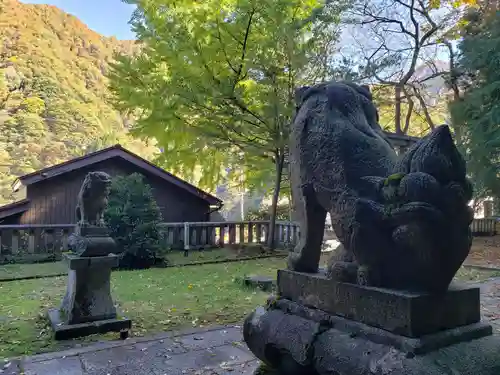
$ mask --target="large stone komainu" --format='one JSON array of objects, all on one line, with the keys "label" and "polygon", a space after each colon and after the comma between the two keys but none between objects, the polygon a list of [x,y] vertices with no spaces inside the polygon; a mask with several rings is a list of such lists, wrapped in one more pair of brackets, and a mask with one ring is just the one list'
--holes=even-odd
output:
[{"label": "large stone komainu", "polygon": [[398,158],[378,123],[378,115],[368,88],[346,83],[327,83],[299,90],[297,97],[297,114],[291,129],[290,157],[293,201],[302,232],[300,242],[289,258],[289,269],[313,274],[318,268],[326,214],[330,212],[334,229],[343,247],[343,254],[330,262],[329,274],[332,278],[361,284],[413,290],[444,291],[447,287],[469,252],[471,241],[469,225],[473,217],[467,204],[472,195],[471,185],[465,175],[465,162],[454,145],[448,126],[440,126],[429,135],[415,144],[402,158]]}]

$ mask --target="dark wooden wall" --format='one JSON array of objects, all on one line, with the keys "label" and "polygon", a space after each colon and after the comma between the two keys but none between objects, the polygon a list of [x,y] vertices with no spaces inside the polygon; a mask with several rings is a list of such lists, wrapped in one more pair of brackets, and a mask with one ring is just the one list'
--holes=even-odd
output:
[{"label": "dark wooden wall", "polygon": [[21,213],[13,215],[3,218],[5,219],[0,219],[0,225],[16,225],[20,224],[20,220],[22,215]]},{"label": "dark wooden wall", "polygon": [[[127,175],[136,172],[142,173],[139,169],[122,159],[114,158],[99,163],[40,182],[28,186],[27,197],[30,201],[29,209],[20,216],[19,224],[69,224],[76,223],[75,210],[78,192],[87,173],[91,171],[104,171],[112,176]],[[142,174],[146,178],[143,180],[151,186],[157,203],[161,210],[164,222],[209,221],[209,203],[172,184],[155,176]]]}]

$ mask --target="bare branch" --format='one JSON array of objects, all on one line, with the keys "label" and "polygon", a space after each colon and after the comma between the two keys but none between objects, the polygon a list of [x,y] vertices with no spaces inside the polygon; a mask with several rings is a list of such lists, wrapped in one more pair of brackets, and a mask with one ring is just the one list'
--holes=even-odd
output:
[{"label": "bare branch", "polygon": [[424,113],[425,119],[428,125],[429,125],[432,131],[435,127],[435,124],[431,117],[429,112],[428,107],[421,93],[418,88],[414,87],[413,88],[414,94],[415,96],[418,100],[421,108]]}]

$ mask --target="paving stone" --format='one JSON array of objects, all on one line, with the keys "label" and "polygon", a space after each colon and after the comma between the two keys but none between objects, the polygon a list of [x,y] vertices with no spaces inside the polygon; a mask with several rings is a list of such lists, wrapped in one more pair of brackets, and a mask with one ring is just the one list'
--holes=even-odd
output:
[{"label": "paving stone", "polygon": [[0,374],[3,375],[18,375],[21,373],[19,360],[15,360],[9,361],[8,360],[4,362],[0,362]]},{"label": "paving stone", "polygon": [[170,359],[158,360],[154,360],[150,362],[152,366],[159,375],[167,374],[172,375],[197,374],[201,371],[205,371],[205,373],[201,372],[204,375],[207,373],[210,374],[210,369],[216,370],[248,362],[254,359],[253,355],[239,349],[231,345],[226,345],[208,349],[198,350],[172,356]]},{"label": "paving stone", "polygon": [[233,328],[238,328],[242,329],[240,325],[212,325],[210,326],[185,328],[181,330],[175,330],[169,331],[170,335],[167,337],[175,337],[191,335],[196,334],[203,334],[207,332],[214,331],[223,330]]},{"label": "paving stone", "polygon": [[486,282],[476,284],[481,287],[481,300],[482,316],[483,320],[487,320],[492,326],[494,330],[494,332],[499,333],[500,331],[500,278],[497,277],[486,281]]},{"label": "paving stone", "polygon": [[85,372],[85,375],[158,375],[159,373],[150,367],[149,363],[140,363],[136,364],[129,364],[121,366],[108,368],[104,370],[104,369],[95,370],[93,371]]},{"label": "paving stone", "polygon": [[125,365],[129,365],[140,362],[146,359],[146,353],[135,348],[133,344],[130,346],[119,347],[93,352],[91,352],[80,355],[81,360],[86,371],[93,371],[103,369],[112,368]]},{"label": "paving stone", "polygon": [[47,353],[39,354],[29,357],[31,362],[38,362],[61,358],[64,357],[69,357],[79,355],[90,352],[94,352],[115,347],[128,346],[132,345],[135,342],[127,338],[127,340],[105,341],[89,344],[83,347],[80,343],[75,345],[72,341],[61,341],[59,345],[67,346],[72,345],[73,347],[68,348],[66,347],[60,351]]},{"label": "paving stone", "polygon": [[234,346],[242,350],[250,352],[250,350],[247,345],[243,339],[242,337],[240,341],[235,341],[231,343]]},{"label": "paving stone", "polygon": [[179,343],[175,342],[170,339],[163,339],[156,341],[144,342],[133,345],[137,350],[143,352],[144,355],[148,357],[154,356],[155,357],[163,357],[168,358],[175,354],[185,353],[188,351]]},{"label": "paving stone", "polygon": [[82,375],[84,374],[81,363],[79,357],[75,356],[45,361],[32,363],[30,362],[26,362],[23,364],[24,370],[24,375]]},{"label": "paving stone", "polygon": [[261,361],[255,360],[249,362],[232,366],[227,366],[229,367],[225,368],[216,369],[215,372],[216,375],[252,375],[259,366]]},{"label": "paving stone", "polygon": [[177,337],[173,340],[182,344],[182,346],[189,350],[197,350],[215,347],[235,343],[241,342],[242,338],[242,333],[240,328],[230,328],[216,331],[210,331],[203,333],[184,336]]}]

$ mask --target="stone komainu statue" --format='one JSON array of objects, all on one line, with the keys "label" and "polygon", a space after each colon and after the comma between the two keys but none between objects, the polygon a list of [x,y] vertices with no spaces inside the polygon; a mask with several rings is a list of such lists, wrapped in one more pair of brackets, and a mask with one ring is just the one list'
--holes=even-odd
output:
[{"label": "stone komainu statue", "polygon": [[76,209],[76,216],[79,225],[85,225],[104,226],[104,211],[106,207],[111,182],[111,178],[107,173],[99,171],[94,172],[89,172],[85,178],[79,192]]},{"label": "stone komainu statue", "polygon": [[329,276],[338,280],[391,288],[430,291],[436,292],[445,290],[468,254],[471,244],[470,223],[473,217],[468,204],[472,196],[471,184],[466,177],[465,163],[455,146],[448,127],[442,125],[411,147],[409,151],[399,159],[378,123],[378,115],[368,88],[348,83],[330,82],[300,89],[297,95],[297,112],[291,129],[290,158],[291,177],[294,206],[301,228],[300,241],[288,261],[290,269],[303,272],[317,272],[321,250],[326,214],[330,213],[335,232],[342,245],[342,251],[333,258],[329,265]]}]

